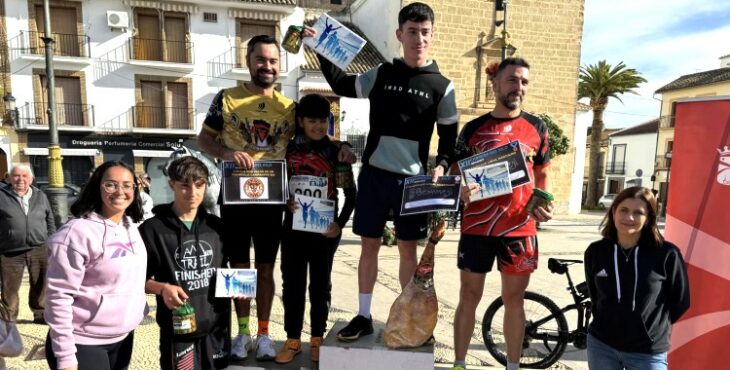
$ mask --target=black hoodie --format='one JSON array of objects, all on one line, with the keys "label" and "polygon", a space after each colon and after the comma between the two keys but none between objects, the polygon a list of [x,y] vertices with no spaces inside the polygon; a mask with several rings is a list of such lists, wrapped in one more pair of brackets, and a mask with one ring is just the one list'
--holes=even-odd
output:
[{"label": "black hoodie", "polygon": [[[147,277],[156,281],[181,286],[189,297],[188,301],[195,310],[197,326],[196,332],[184,335],[184,337],[197,337],[206,335],[215,327],[230,325],[230,299],[215,297],[216,269],[227,267],[229,252],[224,246],[222,235],[222,221],[217,217],[207,213],[201,206],[189,231],[172,210],[171,204],[163,204],[153,208],[154,217],[145,222],[138,228],[148,252]],[[156,320],[161,329],[172,331],[172,314],[162,300],[161,296],[157,295],[157,311]]]},{"label": "black hoodie", "polygon": [[415,175],[424,174],[426,170],[430,143],[436,121],[439,138],[436,162],[448,169],[452,160],[457,134],[457,115],[453,83],[441,74],[435,60],[422,67],[412,69],[401,59],[394,59],[392,63],[384,63],[361,75],[348,75],[330,62],[318,55],[322,72],[335,93],[341,96],[356,98],[368,98],[370,102],[370,129],[363,155],[362,162],[384,170],[403,175]]},{"label": "black hoodie", "polygon": [[671,327],[689,307],[690,302],[688,276],[682,256],[677,246],[665,241],[658,247],[641,243],[626,253],[611,240],[603,239],[591,244],[584,253],[585,272],[593,309],[593,319],[589,327],[589,333],[601,341],[619,351],[651,354],[666,352],[669,348]]}]

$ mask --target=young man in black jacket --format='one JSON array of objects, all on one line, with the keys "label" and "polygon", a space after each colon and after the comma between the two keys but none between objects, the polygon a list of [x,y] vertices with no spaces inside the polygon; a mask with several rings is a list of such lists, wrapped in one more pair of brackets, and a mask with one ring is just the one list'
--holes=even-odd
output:
[{"label": "young man in black jacket", "polygon": [[[427,54],[432,39],[435,16],[432,9],[424,3],[412,3],[399,11],[396,36],[403,48],[403,57],[378,66],[363,74],[349,75],[319,55],[322,71],[334,92],[341,96],[370,99],[370,129],[362,161],[363,165],[358,180],[358,193],[352,231],[361,236],[362,248],[358,269],[359,299],[358,315],[338,335],[338,340],[351,341],[373,332],[370,310],[373,289],[377,278],[377,259],[387,215],[392,210],[400,256],[399,278],[402,287],[408,283],[417,265],[416,241],[426,237],[426,214],[403,216],[399,214],[405,177],[426,174],[429,149],[435,121],[439,138],[434,178],[444,174],[451,162],[457,133],[457,113],[453,83],[441,74],[435,61],[428,59]],[[305,37],[314,35],[316,31],[307,27]]]},{"label": "young man in black jacket", "polygon": [[[195,369],[222,369],[228,367],[231,342],[230,335],[231,299],[215,298],[216,268],[226,268],[229,261],[235,261],[231,254],[235,250],[225,245],[222,236],[223,224],[218,217],[208,213],[200,205],[204,198],[208,176],[207,168],[201,161],[191,156],[186,156],[172,162],[168,170],[170,187],[174,193],[174,203],[161,205],[153,209],[154,217],[144,222],[139,229],[146,246],[148,255],[146,292],[157,295],[157,311],[156,320],[160,328],[160,369],[165,370],[178,369],[180,364],[195,363]],[[197,326],[195,332],[177,336],[173,331],[172,311],[186,302],[194,308]]]}]

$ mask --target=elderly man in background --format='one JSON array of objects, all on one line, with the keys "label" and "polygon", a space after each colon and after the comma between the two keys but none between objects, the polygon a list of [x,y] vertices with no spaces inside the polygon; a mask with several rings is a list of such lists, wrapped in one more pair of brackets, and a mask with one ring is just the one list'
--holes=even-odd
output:
[{"label": "elderly man in background", "polygon": [[6,184],[0,184],[0,277],[2,281],[2,301],[6,305],[13,320],[17,319],[19,308],[19,291],[25,267],[28,268],[30,281],[29,304],[34,316],[33,323],[44,323],[43,317],[45,288],[45,278],[47,266],[47,252],[45,246],[46,239],[57,229],[49,201],[43,192],[31,185],[34,179],[32,171],[27,165],[18,164],[12,167]]}]

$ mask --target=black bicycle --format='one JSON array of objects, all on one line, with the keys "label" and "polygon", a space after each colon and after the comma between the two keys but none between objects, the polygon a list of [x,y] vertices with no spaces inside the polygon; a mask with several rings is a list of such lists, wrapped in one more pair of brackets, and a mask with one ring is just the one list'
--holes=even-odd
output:
[{"label": "black bicycle", "polygon": [[[588,294],[587,284],[583,282],[575,286],[569,272],[568,266],[582,263],[582,261],[550,258],[548,262],[548,268],[552,273],[565,274],[568,282],[568,289],[575,302],[560,309],[549,297],[530,291],[526,291],[524,305],[526,322],[524,339],[522,345],[521,367],[543,369],[549,367],[559,360],[565,350],[568,343],[572,343],[578,349],[586,349],[587,328],[591,315],[591,305]],[[506,344],[503,332],[504,307],[501,297],[491,303],[485,312],[482,324],[482,334],[487,349],[494,358],[502,365],[506,365]],[[566,320],[565,313],[577,309],[577,329],[570,331]]]}]

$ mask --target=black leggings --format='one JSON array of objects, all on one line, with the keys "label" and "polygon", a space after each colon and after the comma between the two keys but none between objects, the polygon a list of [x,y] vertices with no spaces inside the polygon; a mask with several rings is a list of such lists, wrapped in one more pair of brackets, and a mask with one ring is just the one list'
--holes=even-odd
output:
[{"label": "black leggings", "polygon": [[[302,331],[305,308],[305,296],[307,288],[307,270],[309,274],[309,298],[311,306],[310,311],[311,337],[320,337],[324,335],[326,327],[331,297],[331,282],[330,277],[333,259],[341,237],[329,239],[318,233],[294,231],[290,229],[291,223],[287,223],[287,228],[282,240],[281,263],[284,316],[284,327],[288,338],[299,339]],[[287,221],[291,221],[288,213]]]},{"label": "black leggings", "polygon": [[[78,370],[126,370],[130,364],[133,347],[133,331],[126,338],[119,342],[105,345],[86,345],[76,344],[76,356],[78,363]],[[49,332],[45,345],[47,362],[51,370],[58,370],[57,361],[52,348]]]}]

